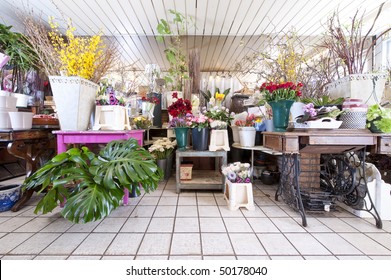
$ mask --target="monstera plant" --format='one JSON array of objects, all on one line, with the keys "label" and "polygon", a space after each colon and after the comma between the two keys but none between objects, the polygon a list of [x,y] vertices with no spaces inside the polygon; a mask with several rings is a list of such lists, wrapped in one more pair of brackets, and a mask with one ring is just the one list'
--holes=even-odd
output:
[{"label": "monstera plant", "polygon": [[35,213],[41,212],[44,214],[50,212],[60,204],[64,205],[61,213],[63,217],[75,223],[95,221],[105,217],[119,206],[124,195],[124,187],[130,190],[134,187],[139,195],[141,186],[147,193],[156,189],[159,181],[163,178],[162,170],[158,168],[153,157],[145,149],[140,147],[135,139],[124,141],[119,140],[108,143],[102,151],[97,155],[90,151],[87,147],[77,148],[72,148],[67,151],[56,156],[38,170],[23,183],[23,188],[27,190],[32,189],[44,195],[35,209]]}]

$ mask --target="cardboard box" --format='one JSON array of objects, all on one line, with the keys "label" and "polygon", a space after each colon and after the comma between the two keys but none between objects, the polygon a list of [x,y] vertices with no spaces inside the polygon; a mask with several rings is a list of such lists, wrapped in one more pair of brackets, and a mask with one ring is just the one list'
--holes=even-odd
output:
[{"label": "cardboard box", "polygon": [[181,164],[180,167],[180,179],[183,180],[191,180],[192,178],[192,172],[193,164]]}]

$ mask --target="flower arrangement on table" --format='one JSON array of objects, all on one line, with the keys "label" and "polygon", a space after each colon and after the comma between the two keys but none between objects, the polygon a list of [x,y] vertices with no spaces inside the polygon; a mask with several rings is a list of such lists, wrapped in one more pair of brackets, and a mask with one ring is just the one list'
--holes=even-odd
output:
[{"label": "flower arrangement on table", "polygon": [[335,106],[330,107],[326,107],[316,108],[315,107],[313,103],[310,103],[303,106],[304,114],[297,117],[296,120],[297,123],[304,123],[308,121],[312,121],[327,117],[328,118],[336,119],[342,112],[342,111]]},{"label": "flower arrangement on table", "polygon": [[251,177],[252,171],[249,163],[233,162],[235,163],[232,163],[227,166],[223,166],[222,168],[222,172],[230,182],[235,183],[250,183],[251,181]]},{"label": "flower arrangement on table", "polygon": [[248,115],[247,115],[245,120],[237,120],[235,123],[236,126],[241,127],[254,127],[257,119],[255,115],[254,114],[250,114]]},{"label": "flower arrangement on table", "polygon": [[174,150],[176,145],[176,141],[171,141],[167,138],[163,138],[155,141],[153,143],[148,149],[150,153],[156,160],[165,159],[169,158],[172,154]]},{"label": "flower arrangement on table", "polygon": [[107,83],[107,81],[103,81],[102,83],[101,81],[101,88],[96,99],[96,105],[117,105],[124,106],[126,105],[126,101],[122,96],[118,98],[117,99],[118,92],[116,92],[112,86]]},{"label": "flower arrangement on table", "polygon": [[147,129],[152,126],[152,121],[149,119],[143,116],[140,116],[133,118],[132,123],[135,127],[137,129]]},{"label": "flower arrangement on table", "polygon": [[263,94],[264,98],[267,102],[273,101],[284,100],[294,100],[302,95],[301,90],[302,86],[303,87],[302,83],[298,83],[296,84],[292,82],[278,83],[271,82],[267,82],[262,84],[260,88],[260,92]]},{"label": "flower arrangement on table", "polygon": [[190,122],[191,120],[190,128],[197,128],[200,132],[202,128],[209,128],[210,126],[210,122],[213,121],[206,116],[202,114],[197,115],[199,116],[192,116]]},{"label": "flower arrangement on table", "polygon": [[172,118],[169,122],[169,126],[170,128],[181,127],[190,127],[192,122],[191,123],[192,116],[193,118],[192,111],[192,106],[190,100],[181,98],[178,98],[178,96],[177,92],[172,93],[172,97],[174,101],[167,109],[169,114]]},{"label": "flower arrangement on table", "polygon": [[205,107],[202,108],[202,114],[203,114],[208,117],[211,121],[209,126],[213,129],[226,129],[227,127],[231,122],[234,118],[235,113],[233,112],[230,113],[229,109],[223,106],[215,106],[208,109]]}]

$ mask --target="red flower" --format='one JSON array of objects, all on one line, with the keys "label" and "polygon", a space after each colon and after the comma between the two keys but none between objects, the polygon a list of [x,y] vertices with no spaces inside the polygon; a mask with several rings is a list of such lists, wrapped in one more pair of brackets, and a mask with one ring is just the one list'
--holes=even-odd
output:
[{"label": "red flower", "polygon": [[[182,117],[187,115],[185,114],[191,114],[192,110],[192,106],[190,100],[180,98],[173,102],[167,109],[169,114],[174,117]],[[177,93],[176,92],[172,94],[172,96],[174,99],[176,95],[177,97]]]},{"label": "red flower", "polygon": [[300,97],[302,94],[300,90],[303,85],[301,84],[303,83],[298,83],[297,85],[292,82],[287,82],[278,84],[273,82],[266,82],[261,85],[260,90],[264,95],[266,101],[289,100],[293,100],[297,97]]}]

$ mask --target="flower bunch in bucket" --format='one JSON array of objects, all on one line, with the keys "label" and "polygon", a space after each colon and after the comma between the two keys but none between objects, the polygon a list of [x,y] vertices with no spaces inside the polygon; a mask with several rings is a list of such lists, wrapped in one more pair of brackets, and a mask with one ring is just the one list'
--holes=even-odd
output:
[{"label": "flower bunch in bucket", "polygon": [[251,178],[252,170],[249,163],[233,162],[235,163],[232,163],[227,166],[223,166],[222,168],[222,172],[230,182],[235,183],[249,183],[251,182]]},{"label": "flower bunch in bucket", "polygon": [[210,119],[212,120],[210,124],[211,128],[214,129],[225,129],[230,124],[234,117],[235,113],[233,112],[230,113],[229,109],[223,106],[213,106],[215,107],[211,107],[208,109],[205,107],[202,108],[202,114],[206,116]]},{"label": "flower bunch in bucket", "polygon": [[175,148],[176,144],[176,141],[169,141],[171,140],[167,138],[163,138],[155,141],[148,149],[148,150],[153,157],[157,160],[163,159],[167,159],[173,152]]}]

